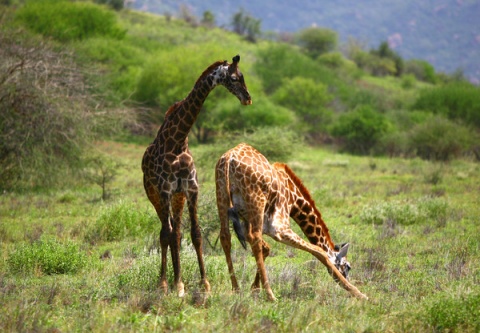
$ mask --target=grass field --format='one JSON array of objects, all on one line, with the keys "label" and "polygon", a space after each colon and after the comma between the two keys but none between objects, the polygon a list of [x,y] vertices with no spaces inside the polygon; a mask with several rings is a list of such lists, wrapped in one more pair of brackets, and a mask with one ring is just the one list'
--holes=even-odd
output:
[{"label": "grass field", "polygon": [[[350,279],[370,299],[366,302],[355,299],[334,282],[322,265],[309,255],[265,238],[272,247],[272,254],[265,263],[277,303],[268,302],[263,293],[257,295],[249,293],[256,267],[253,257],[233,238],[233,259],[242,290],[237,294],[232,293],[224,256],[217,238],[219,226],[214,198],[214,158],[197,163],[201,188],[199,216],[205,237],[205,261],[212,292],[205,300],[198,286],[199,274],[188,230],[184,231],[181,256],[183,277],[187,292],[185,298],[178,298],[174,292],[162,296],[156,285],[159,273],[158,238],[160,224],[143,190],[140,162],[145,146],[114,142],[100,142],[98,148],[120,164],[118,174],[109,187],[110,199],[101,201],[101,188],[95,185],[25,194],[3,193],[0,199],[0,331],[37,332],[143,332],[191,332],[195,331],[214,332],[475,332],[480,331],[480,165],[466,159],[440,164],[414,159],[393,159],[342,155],[325,150],[303,147],[288,163],[309,188],[329,228],[334,242],[350,242],[349,258],[352,268]],[[197,161],[208,154],[209,146],[197,146],[191,148]],[[168,271],[170,282],[174,273]]]}]

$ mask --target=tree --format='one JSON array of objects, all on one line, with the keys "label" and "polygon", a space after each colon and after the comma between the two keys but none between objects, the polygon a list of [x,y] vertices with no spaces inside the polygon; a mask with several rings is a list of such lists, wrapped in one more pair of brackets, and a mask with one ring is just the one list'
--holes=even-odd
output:
[{"label": "tree", "polygon": [[215,26],[215,18],[214,14],[210,11],[209,12],[208,10],[203,13],[203,17],[201,21],[202,25],[207,27],[211,28]]},{"label": "tree", "polygon": [[233,15],[231,24],[234,32],[244,37],[248,40],[255,43],[257,39],[261,32],[261,19],[256,19],[245,11],[242,7],[240,10]]},{"label": "tree", "polygon": [[380,58],[379,64],[383,67],[386,62],[385,59],[389,59],[389,60],[393,61],[395,67],[395,71],[393,74],[397,76],[401,76],[403,72],[404,68],[404,64],[403,60],[400,55],[391,49],[388,42],[384,41],[379,45],[378,49],[371,49],[370,53]]},{"label": "tree", "polygon": [[301,47],[305,49],[306,53],[311,57],[315,59],[320,55],[335,50],[337,46],[338,41],[338,37],[336,32],[330,29],[314,27],[310,27],[300,31],[298,35],[298,43]]}]

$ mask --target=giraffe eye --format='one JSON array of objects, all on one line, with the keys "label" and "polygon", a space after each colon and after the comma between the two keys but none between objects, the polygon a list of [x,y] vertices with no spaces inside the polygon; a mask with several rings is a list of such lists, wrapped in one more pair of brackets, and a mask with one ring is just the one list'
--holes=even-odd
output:
[{"label": "giraffe eye", "polygon": [[231,78],[231,79],[233,82],[237,82],[239,79],[236,75],[232,75]]}]

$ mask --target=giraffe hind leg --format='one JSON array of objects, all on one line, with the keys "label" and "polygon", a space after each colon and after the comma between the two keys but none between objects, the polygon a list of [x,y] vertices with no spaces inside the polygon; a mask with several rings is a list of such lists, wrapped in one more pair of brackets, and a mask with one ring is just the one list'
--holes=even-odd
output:
[{"label": "giraffe hind leg", "polygon": [[221,243],[225,256],[230,277],[232,286],[232,290],[236,292],[239,291],[239,286],[235,274],[231,256],[231,235],[229,227],[229,208],[230,202],[226,193],[224,193],[224,188],[219,186],[218,175],[217,176],[217,188],[216,192],[217,198],[217,205],[220,222],[220,239]]},{"label": "giraffe hind leg", "polygon": [[181,275],[180,249],[181,245],[182,233],[181,228],[181,224],[183,209],[185,201],[185,193],[176,193],[172,198],[171,202],[172,216],[172,223],[173,229],[172,234],[170,238],[170,247],[172,260],[172,264],[174,272],[174,284],[176,287],[178,296],[183,297],[185,293],[184,286]]},{"label": "giraffe hind leg", "polygon": [[[276,301],[276,299],[271,288],[269,284],[265,267],[264,262],[264,257],[263,252],[265,243],[262,238],[262,234],[261,230],[252,232],[248,237],[247,235],[247,239],[251,246],[257,265],[257,273],[259,280],[260,280],[269,300],[272,301]],[[255,279],[257,281],[257,275]]]},{"label": "giraffe hind leg", "polygon": [[159,280],[158,284],[160,289],[166,294],[168,290],[168,285],[166,276],[167,262],[167,254],[171,236],[172,232],[172,228],[171,219],[168,212],[168,208],[163,210],[162,207],[160,197],[158,190],[155,185],[148,181],[144,174],[144,187],[148,198],[151,203],[154,207],[162,225],[161,228],[159,240],[160,242],[161,262],[161,266]]},{"label": "giraffe hind leg", "polygon": [[[264,263],[269,254],[270,254],[270,246],[262,239],[262,251]],[[255,276],[255,279],[251,287],[252,292],[253,291],[261,289],[260,288],[260,275],[258,271],[257,272]]]},{"label": "giraffe hind leg", "polygon": [[203,257],[203,252],[202,237],[200,227],[198,222],[197,209],[197,204],[198,192],[196,191],[194,192],[189,192],[188,201],[188,207],[191,223],[191,236],[192,242],[196,251],[197,257],[200,273],[201,278],[201,282],[206,292],[210,292],[211,288],[206,276],[206,272]]}]

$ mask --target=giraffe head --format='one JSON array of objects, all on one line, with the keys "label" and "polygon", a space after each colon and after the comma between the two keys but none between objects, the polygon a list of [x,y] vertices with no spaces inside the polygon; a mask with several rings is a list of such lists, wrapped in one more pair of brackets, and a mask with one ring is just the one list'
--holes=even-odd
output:
[{"label": "giraffe head", "polygon": [[[348,279],[348,274],[351,268],[350,263],[347,261],[346,256],[348,251],[349,243],[345,243],[340,246],[336,245],[335,248],[334,256],[330,258],[330,259],[335,266],[343,276],[347,279]],[[338,278],[333,274],[332,275],[337,282],[338,282]]]},{"label": "giraffe head", "polygon": [[224,86],[234,95],[240,100],[241,104],[246,105],[251,105],[252,103],[251,97],[246,86],[243,75],[239,69],[238,64],[241,56],[237,55],[232,59],[232,63],[230,64],[226,61],[224,61],[223,65],[219,67],[219,72],[218,70],[216,74],[217,79],[217,83]]}]

